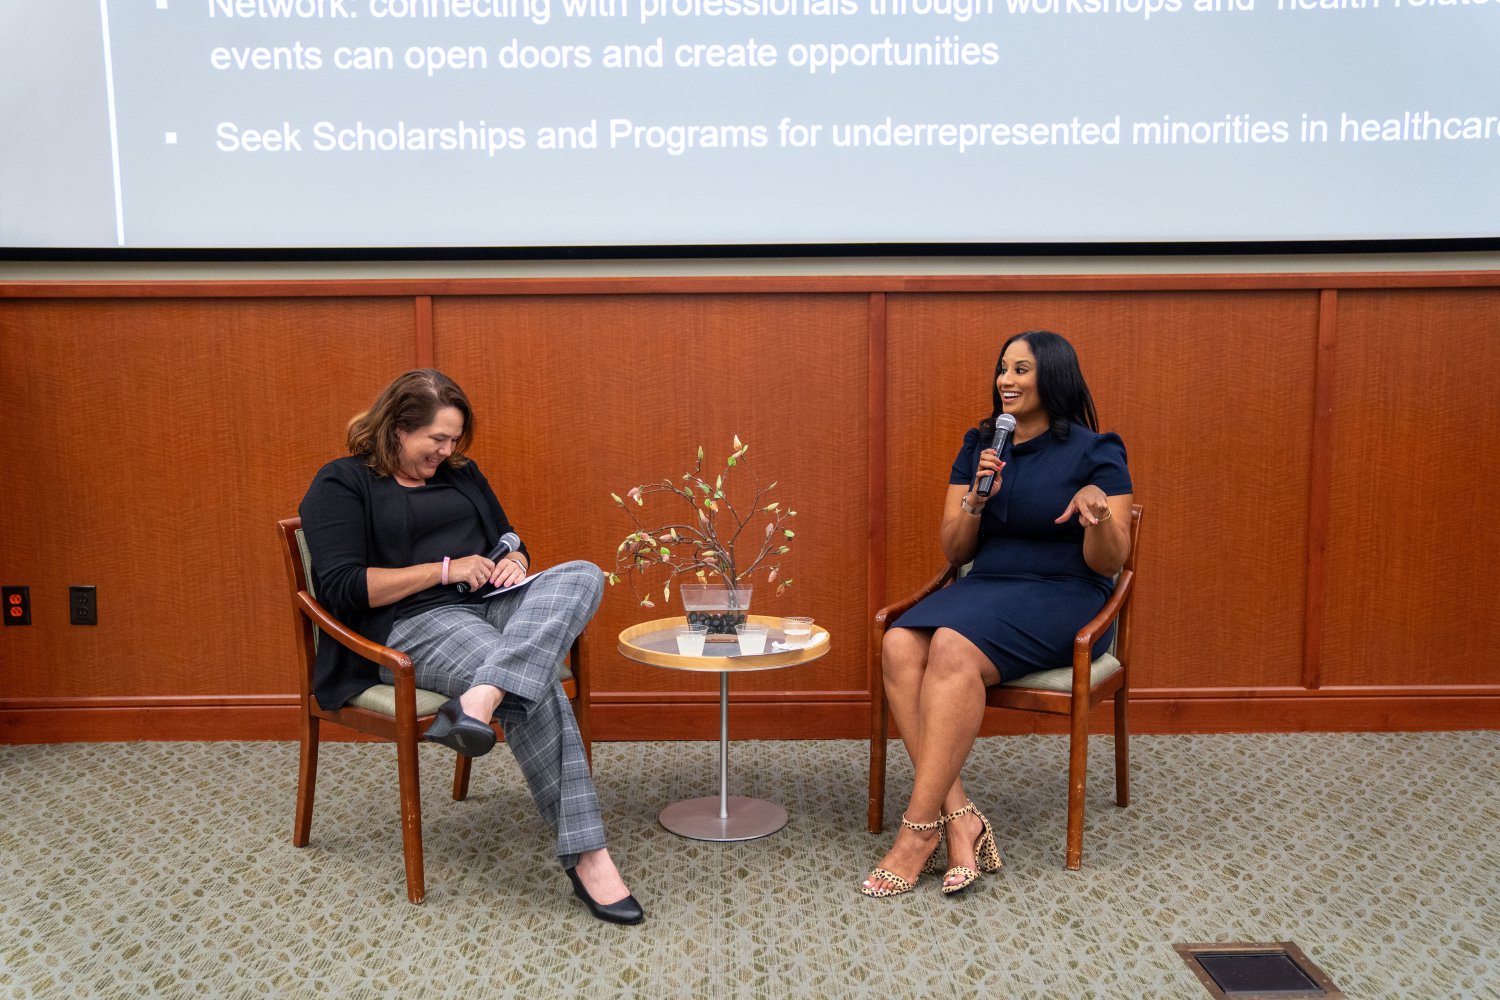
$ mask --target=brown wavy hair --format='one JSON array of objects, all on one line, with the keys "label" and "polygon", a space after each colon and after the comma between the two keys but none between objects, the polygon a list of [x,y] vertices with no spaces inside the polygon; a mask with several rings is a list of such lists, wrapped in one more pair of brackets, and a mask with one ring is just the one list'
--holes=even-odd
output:
[{"label": "brown wavy hair", "polygon": [[462,389],[444,374],[434,369],[418,369],[403,373],[383,389],[370,409],[354,417],[348,425],[347,444],[350,455],[365,457],[368,465],[379,476],[391,476],[397,471],[401,449],[398,431],[412,433],[432,423],[438,411],[447,407],[457,408],[463,416],[463,429],[446,464],[456,468],[468,463],[465,453],[472,440],[475,425],[470,404]]}]

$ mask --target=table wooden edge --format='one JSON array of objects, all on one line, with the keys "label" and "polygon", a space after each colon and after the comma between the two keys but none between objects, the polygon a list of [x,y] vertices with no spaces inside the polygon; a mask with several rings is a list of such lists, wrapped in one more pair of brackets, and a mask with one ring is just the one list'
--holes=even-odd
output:
[{"label": "table wooden edge", "polygon": [[[673,669],[708,672],[745,672],[786,667],[814,661],[827,653],[831,645],[831,637],[812,647],[745,657],[719,657],[693,656],[655,651],[635,645],[632,640],[644,635],[669,629],[686,622],[685,615],[655,620],[628,627],[620,632],[618,639],[618,651],[631,660],[648,665]],[[780,616],[747,615],[746,621],[780,628]],[[813,624],[813,635],[827,635],[826,628]]]}]

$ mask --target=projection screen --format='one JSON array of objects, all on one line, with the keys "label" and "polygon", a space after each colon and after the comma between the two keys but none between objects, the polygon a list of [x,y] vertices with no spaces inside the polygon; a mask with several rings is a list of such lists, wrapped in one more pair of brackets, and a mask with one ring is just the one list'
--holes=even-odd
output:
[{"label": "projection screen", "polygon": [[6,0],[0,4],[0,249],[535,248],[1097,245],[1497,239],[1500,229],[1500,0]]}]

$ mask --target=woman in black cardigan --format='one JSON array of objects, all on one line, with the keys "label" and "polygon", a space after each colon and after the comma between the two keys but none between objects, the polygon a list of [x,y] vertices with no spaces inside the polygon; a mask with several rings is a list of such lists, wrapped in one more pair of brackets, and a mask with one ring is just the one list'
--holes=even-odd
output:
[{"label": "woman in black cardigan", "polygon": [[[580,560],[555,566],[514,590],[498,592],[526,580],[531,559],[524,545],[493,560],[486,556],[512,527],[488,482],[465,453],[474,435],[471,406],[460,388],[439,371],[424,369],[404,373],[383,390],[369,411],[350,421],[347,456],[320,469],[300,507],[318,597],[345,623],[373,641],[402,649],[414,660],[417,686],[451,695],[424,736],[473,757],[488,752],[496,742],[490,719],[499,719],[541,814],[557,831],[556,852],[578,896],[599,919],[636,924],[644,915],[607,853],[602,818],[576,722],[557,676],[557,665],[599,605],[604,577],[598,566]],[[321,642],[318,649],[314,692],[320,706],[335,709],[389,676],[335,642]]]}]

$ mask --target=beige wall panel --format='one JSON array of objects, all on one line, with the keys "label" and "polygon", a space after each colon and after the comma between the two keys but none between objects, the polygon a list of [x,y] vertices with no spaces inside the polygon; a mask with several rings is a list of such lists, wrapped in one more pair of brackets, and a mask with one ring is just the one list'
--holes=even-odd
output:
[{"label": "beige wall panel", "polygon": [[1250,293],[1027,294],[890,296],[889,592],[907,594],[942,565],[937,530],[948,471],[966,430],[989,412],[994,363],[1007,336],[1026,329],[1053,329],[1077,347],[1104,429],[1118,431],[1126,443],[1138,501],[1147,507],[1139,572],[1133,685],[1139,688],[1286,686],[1300,683],[1313,385],[1318,299],[1314,291]]},{"label": "beige wall panel", "polygon": [[1324,685],[1451,685],[1500,683],[1500,661],[1488,653],[1500,628],[1500,603],[1495,600],[1495,569],[1500,559],[1500,289],[1341,292],[1338,299],[1337,375],[1330,505],[1326,621],[1322,678]]},{"label": "beige wall panel", "polygon": [[[45,300],[0,302],[0,397],[15,423],[0,439],[0,464],[20,472],[0,495],[5,537],[0,549],[0,579],[32,587],[34,626],[4,630],[5,697],[191,696],[289,692],[296,688],[281,556],[275,544],[274,520],[292,513],[318,465],[341,452],[344,422],[413,357],[411,300],[230,300]],[[97,586],[100,624],[94,627],[68,625],[67,588],[76,584]]]},{"label": "beige wall panel", "polygon": [[[610,497],[640,483],[680,477],[691,468],[700,443],[708,463],[728,457],[735,434],[750,445],[747,464],[730,473],[731,497],[741,497],[750,471],[764,484],[779,483],[771,497],[797,510],[795,543],[784,568],[796,585],[780,598],[758,575],[751,611],[764,614],[811,614],[833,632],[833,653],[805,669],[736,676],[732,692],[865,691],[867,298],[859,295],[656,295],[646,296],[438,298],[433,308],[435,360],[471,394],[480,432],[473,452],[541,565],[580,557],[611,568],[616,548],[633,526]],[[676,594],[662,606],[657,575],[656,610],[638,607],[626,583],[609,589],[589,634],[596,665],[595,694],[717,690],[717,675],[691,675],[632,664],[616,653],[616,636],[627,624],[683,613]],[[675,520],[682,512],[656,499],[642,514],[660,504]]]}]

